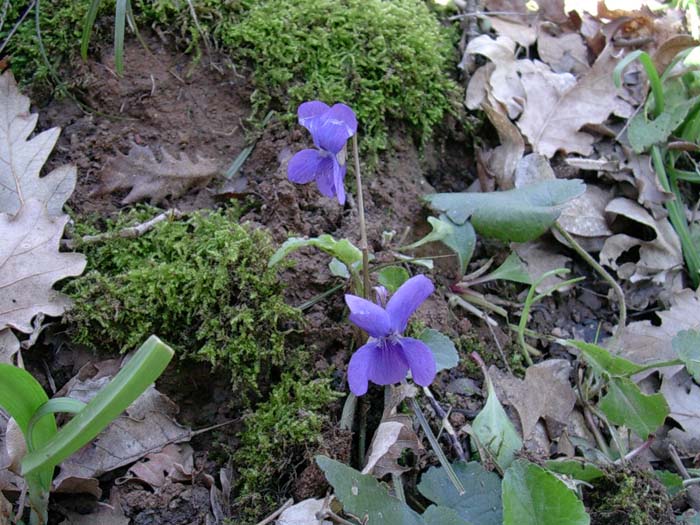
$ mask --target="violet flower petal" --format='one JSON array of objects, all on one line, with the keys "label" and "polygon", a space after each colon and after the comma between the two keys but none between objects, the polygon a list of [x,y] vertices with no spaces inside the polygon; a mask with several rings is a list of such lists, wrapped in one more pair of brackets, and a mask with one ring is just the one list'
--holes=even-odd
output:
[{"label": "violet flower petal", "polygon": [[316,140],[316,132],[321,124],[321,117],[331,109],[327,104],[319,101],[311,101],[309,102],[305,102],[300,105],[297,112],[299,124],[300,124],[308,129],[312,136],[316,145],[319,146]]},{"label": "violet flower petal", "polygon": [[327,197],[335,197],[337,192],[336,192],[334,180],[334,172],[337,162],[331,157],[326,157],[322,160],[324,161],[322,168],[317,174],[316,181],[318,188],[321,194]]},{"label": "violet flower petal", "polygon": [[349,316],[350,321],[368,333],[370,336],[378,338],[389,335],[391,328],[390,318],[384,309],[374,303],[354,295],[346,294],[345,301],[351,312]]},{"label": "violet flower petal", "polygon": [[325,159],[320,155],[318,150],[312,149],[305,149],[295,154],[289,162],[287,170],[288,178],[291,182],[302,184],[310,182],[316,178],[322,163]]},{"label": "violet flower petal", "polygon": [[391,321],[391,328],[398,333],[402,333],[406,328],[409,318],[434,290],[434,286],[431,280],[423,275],[417,275],[407,280],[392,296],[387,303],[386,310]]},{"label": "violet flower petal", "polygon": [[399,341],[403,350],[403,354],[408,364],[415,382],[421,386],[429,386],[435,378],[436,372],[436,362],[433,352],[422,341],[412,338],[402,337]]},{"label": "violet flower petal", "polygon": [[341,151],[348,139],[354,135],[357,129],[357,121],[354,112],[347,105],[338,103],[332,107],[317,120],[312,116],[308,121],[312,127],[307,127],[311,132],[314,137],[314,140],[320,148],[335,154]]},{"label": "violet flower petal", "polygon": [[346,170],[346,166],[341,166],[334,157],[333,170],[333,177],[334,189],[337,195],[337,199],[340,205],[345,205],[346,196],[344,186],[344,178]]},{"label": "violet flower petal", "polygon": [[394,384],[404,380],[409,369],[409,364],[405,357],[405,353],[399,343],[398,343],[387,338],[377,342],[370,364],[369,373],[369,379],[376,384],[382,385]]},{"label": "violet flower petal", "polygon": [[348,366],[348,381],[351,392],[357,396],[363,395],[367,392],[369,379],[369,373],[373,357],[378,348],[378,341],[370,341],[353,353]]}]

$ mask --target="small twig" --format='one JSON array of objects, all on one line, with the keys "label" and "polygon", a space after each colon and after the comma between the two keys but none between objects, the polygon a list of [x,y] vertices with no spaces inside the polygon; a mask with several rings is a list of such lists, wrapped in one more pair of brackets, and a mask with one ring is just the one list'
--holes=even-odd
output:
[{"label": "small twig", "polygon": [[509,363],[507,360],[505,353],[500,342],[497,337],[493,328],[489,323],[486,323],[487,326],[497,347],[498,350],[505,367],[509,374],[513,375],[513,373]]},{"label": "small twig", "polygon": [[454,451],[461,461],[466,461],[466,456],[463,448],[455,430],[449,420],[448,415],[434,397],[432,391],[427,387],[423,387],[423,392],[427,397],[434,411],[441,420],[443,428],[444,428],[449,438]]},{"label": "small twig", "polygon": [[177,219],[183,216],[182,212],[176,209],[171,209],[143,223],[114,232],[107,232],[96,235],[90,235],[79,238],[69,239],[65,239],[61,241],[61,247],[67,249],[74,249],[78,246],[84,244],[93,244],[102,242],[116,238],[125,238],[129,239],[139,237],[151,230],[159,223],[166,220]]},{"label": "small twig", "polygon": [[617,464],[630,461],[643,452],[650,448],[651,445],[654,441],[655,438],[652,434],[646,441],[636,448],[627,453],[624,457],[617,460],[614,462]]},{"label": "small twig", "polygon": [[324,499],[322,506],[320,511],[316,513],[315,517],[318,522],[321,523],[326,519],[330,519],[332,521],[341,525],[354,525],[353,523],[344,519],[333,512],[330,507],[330,503],[333,498],[332,494],[329,492]]},{"label": "small twig", "polygon": [[581,372],[580,363],[578,363],[575,372],[575,376],[578,398],[583,410],[584,420],[592,433],[599,448],[609,459],[611,456],[610,450],[592,416],[588,399],[582,387],[581,378]]},{"label": "small twig", "polygon": [[267,525],[271,523],[288,508],[294,504],[294,500],[290,497],[281,507],[258,523],[257,525]]}]

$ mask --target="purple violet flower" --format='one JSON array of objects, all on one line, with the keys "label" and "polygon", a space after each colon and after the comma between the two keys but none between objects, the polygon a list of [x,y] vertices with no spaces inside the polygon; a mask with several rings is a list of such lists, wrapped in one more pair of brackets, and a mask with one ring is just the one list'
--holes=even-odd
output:
[{"label": "purple violet flower", "polygon": [[336,197],[341,205],[345,203],[344,179],[346,172],[343,150],[348,139],[354,135],[357,129],[357,121],[354,113],[347,105],[338,103],[331,107],[320,101],[303,102],[298,109],[299,123],[308,129],[312,136],[316,149],[305,149],[295,154],[288,164],[288,179],[294,183],[305,184],[315,180],[320,192],[327,197]]},{"label": "purple violet flower", "polygon": [[346,294],[345,300],[351,312],[349,317],[350,321],[367,332],[371,336],[368,342],[357,350],[352,356],[348,368],[348,379],[351,391],[359,397],[367,392],[369,380],[378,385],[393,384],[402,381],[410,368],[415,383],[422,386],[427,386],[431,384],[436,374],[436,364],[434,354],[422,341],[403,336],[409,318],[434,290],[434,286],[430,279],[422,275],[417,275],[407,280],[393,295],[384,307],[354,295]]}]

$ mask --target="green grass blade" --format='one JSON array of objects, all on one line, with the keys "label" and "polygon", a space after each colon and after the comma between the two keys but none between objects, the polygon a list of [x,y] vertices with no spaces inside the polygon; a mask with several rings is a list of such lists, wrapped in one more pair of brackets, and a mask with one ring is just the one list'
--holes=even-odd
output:
[{"label": "green grass blade", "polygon": [[127,0],[127,6],[126,13],[127,21],[130,27],[133,31],[138,40],[144,49],[150,54],[150,51],[146,42],[140,32],[138,28],[132,7],[131,0]]},{"label": "green grass blade", "polygon": [[84,402],[69,398],[63,397],[49,400],[39,407],[30,419],[26,436],[27,448],[30,452],[35,449],[36,442],[34,438],[34,429],[38,422],[46,415],[63,412],[72,413],[79,413],[86,405]]},{"label": "green grass blade", "polygon": [[616,66],[613,72],[613,77],[616,87],[621,87],[621,79],[623,70],[634,60],[638,59],[643,66],[649,79],[652,92],[654,99],[654,106],[653,113],[654,119],[664,111],[665,101],[662,84],[661,80],[650,56],[644,51],[636,50],[623,58]]},{"label": "green grass blade", "polygon": [[81,42],[81,56],[83,60],[86,60],[88,51],[89,43],[98,12],[102,0],[92,0],[84,20]]},{"label": "green grass blade", "polygon": [[123,75],[123,64],[124,44],[127,4],[127,0],[116,0],[115,22],[114,35],[114,43],[115,65],[116,71],[119,75]]},{"label": "green grass blade", "polygon": [[109,423],[115,419],[160,376],[172,358],[174,351],[155,336],[151,336],[115,377],[68,423],[47,443],[25,457],[22,463],[22,471],[25,476],[48,465],[55,466],[96,437]]}]

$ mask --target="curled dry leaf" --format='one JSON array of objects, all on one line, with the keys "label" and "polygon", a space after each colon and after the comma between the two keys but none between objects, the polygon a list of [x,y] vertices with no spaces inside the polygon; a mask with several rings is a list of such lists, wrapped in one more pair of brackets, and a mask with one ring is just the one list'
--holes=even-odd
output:
[{"label": "curled dry leaf", "polygon": [[30,104],[29,98],[20,93],[10,71],[0,75],[0,212],[13,215],[19,212],[29,199],[36,199],[44,205],[50,217],[60,216],[64,204],[73,191],[76,181],[76,169],[72,166],[64,166],[56,169],[44,177],[40,177],[40,172],[55,144],[60,133],[60,128],[52,128],[42,132],[27,140],[37,124],[38,114],[29,114]]},{"label": "curled dry leaf", "polygon": [[183,482],[191,480],[194,474],[194,451],[190,445],[185,444],[168,444],[159,452],[149,454],[128,469],[127,476],[117,481],[121,483],[131,480],[136,480],[146,484],[153,488],[159,488],[170,482]]},{"label": "curled dry leaf", "polygon": [[0,363],[12,364],[14,357],[20,349],[20,344],[17,338],[9,328],[0,330]]},{"label": "curled dry leaf", "polygon": [[675,428],[670,428],[667,436],[677,444],[682,444],[680,448],[684,454],[693,455],[700,453],[700,387],[694,383],[691,376],[684,369],[672,374],[664,374],[660,392],[664,395],[670,410],[669,416],[681,425],[683,429]]},{"label": "curled dry leaf", "polygon": [[514,188],[513,176],[517,166],[524,154],[525,146],[523,138],[515,125],[504,115],[494,109],[491,105],[484,103],[482,108],[497,131],[500,141],[500,145],[495,148],[489,162],[489,171],[495,175],[496,181],[500,189],[506,190]]},{"label": "curled dry leaf", "polygon": [[366,464],[361,473],[366,474],[372,474],[379,479],[388,473],[395,474],[401,474],[409,469],[399,465],[398,460],[406,449],[412,449],[417,455],[424,449],[412,426],[412,421],[410,417],[405,415],[396,415],[385,419],[376,430],[371,443]]},{"label": "curled dry leaf", "polygon": [[499,16],[485,16],[484,18],[489,21],[498,35],[507,37],[514,41],[524,48],[528,48],[536,42],[537,38],[537,29],[528,23],[528,17],[524,16],[518,19],[510,19]]},{"label": "curled dry leaf", "polygon": [[561,29],[557,27],[555,31],[550,30],[552,24],[544,22],[539,25],[537,44],[538,53],[541,60],[546,63],[557,73],[571,73],[578,76],[587,72],[590,68],[588,64],[588,50],[580,34],[571,32],[561,33]]},{"label": "curled dry leaf", "polygon": [[203,186],[220,173],[220,166],[213,160],[196,158],[193,162],[184,152],[179,159],[171,155],[166,151],[162,151],[162,160],[158,161],[152,150],[146,146],[133,145],[128,155],[119,153],[107,163],[102,172],[102,185],[97,189],[96,194],[104,194],[117,190],[131,189],[121,203],[128,204],[148,198],[152,204],[158,204],[168,197],[177,198],[194,188]]},{"label": "curled dry leaf", "polygon": [[[674,277],[682,270],[683,262],[681,247],[678,237],[667,219],[656,220],[642,207],[630,199],[618,198],[611,201],[606,207],[606,212],[614,216],[619,215],[627,218],[642,226],[646,226],[654,235],[653,239],[648,241],[623,233],[611,236],[606,240],[600,253],[600,263],[615,269],[620,278],[634,283],[639,281],[650,280],[658,284],[673,283]],[[635,262],[625,262],[618,264],[618,259],[626,252],[633,248],[639,248],[639,259]],[[641,231],[638,226],[637,232]]]},{"label": "curled dry leaf", "polygon": [[316,518],[317,513],[322,510],[324,501],[320,499],[315,499],[311,498],[302,501],[284,510],[275,523],[278,525],[331,525],[332,522],[325,520],[321,521]]},{"label": "curled dry leaf", "polygon": [[71,303],[68,297],[52,289],[55,283],[67,277],[80,275],[85,268],[86,260],[82,254],[59,252],[59,245],[65,225],[70,218],[66,215],[56,218],[50,217],[43,203],[32,198],[25,203],[15,217],[0,213],[0,288],[3,292],[0,296],[0,330],[9,327],[28,333],[33,331],[31,320],[39,313],[52,316],[61,316]]}]

